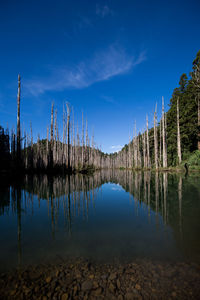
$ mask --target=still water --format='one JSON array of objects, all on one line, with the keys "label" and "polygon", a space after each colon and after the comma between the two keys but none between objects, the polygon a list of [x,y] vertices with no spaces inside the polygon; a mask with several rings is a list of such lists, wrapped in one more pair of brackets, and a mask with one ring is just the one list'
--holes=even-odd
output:
[{"label": "still water", "polygon": [[29,264],[61,261],[67,258],[82,257],[97,262],[111,262],[115,261],[126,262],[136,259],[144,259],[171,261],[183,260],[200,262],[200,175],[190,175],[186,177],[182,174],[153,173],[149,172],[113,171],[96,172],[93,176],[79,175],[73,175],[69,177],[26,176],[20,183],[2,183],[0,190],[0,271]]}]

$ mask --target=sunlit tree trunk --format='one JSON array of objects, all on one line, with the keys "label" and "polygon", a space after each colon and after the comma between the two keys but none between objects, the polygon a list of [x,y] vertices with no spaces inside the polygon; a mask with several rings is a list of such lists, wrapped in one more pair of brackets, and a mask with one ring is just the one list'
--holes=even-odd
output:
[{"label": "sunlit tree trunk", "polygon": [[73,149],[72,147],[73,151],[73,168],[76,169],[76,147],[75,132],[75,126],[74,113],[74,109],[73,112]]},{"label": "sunlit tree trunk", "polygon": [[158,147],[157,132],[157,104],[155,109],[154,116],[154,148],[155,164],[155,168],[158,169]]},{"label": "sunlit tree trunk", "polygon": [[167,166],[167,159],[166,144],[166,139],[165,124],[165,120],[164,105],[164,97],[162,97],[162,121],[163,137],[163,167],[166,168]]},{"label": "sunlit tree trunk", "polygon": [[138,150],[137,141],[138,141],[137,137],[136,122],[135,120],[135,130],[134,145],[134,154],[135,168],[139,167],[138,166]]},{"label": "sunlit tree trunk", "polygon": [[182,160],[181,153],[181,142],[180,133],[179,118],[179,97],[177,97],[177,148],[178,158],[179,164],[180,164]]},{"label": "sunlit tree trunk", "polygon": [[91,165],[94,165],[94,132],[92,135],[91,148]]},{"label": "sunlit tree trunk", "polygon": [[146,118],[147,128],[146,132],[147,144],[147,166],[149,169],[151,165],[150,162],[150,158],[149,143],[149,137],[148,122],[148,115]]},{"label": "sunlit tree trunk", "polygon": [[160,168],[162,165],[162,119],[161,117],[160,124],[160,150],[159,153],[160,151],[159,155],[160,153],[159,158]]},{"label": "sunlit tree trunk", "polygon": [[77,165],[78,169],[80,166],[80,139],[79,134],[78,121],[77,124],[77,149],[76,153]]},{"label": "sunlit tree trunk", "polygon": [[145,131],[142,136],[143,144],[143,167],[146,168],[147,168],[147,164],[146,149],[146,138]]},{"label": "sunlit tree trunk", "polygon": [[140,167],[138,168],[142,167],[142,162],[140,148],[140,134],[138,134],[137,139],[137,167]]},{"label": "sunlit tree trunk", "polygon": [[46,167],[48,167],[49,152],[49,128],[47,125],[47,131],[46,146]]},{"label": "sunlit tree trunk", "polygon": [[85,159],[88,166],[89,164],[89,160],[88,145],[88,123],[86,118],[86,136],[85,151]]},{"label": "sunlit tree trunk", "polygon": [[128,152],[128,168],[131,168],[131,142],[130,133],[129,135],[129,139]]},{"label": "sunlit tree trunk", "polygon": [[82,113],[82,169],[84,166],[84,126],[83,115],[83,111]]}]

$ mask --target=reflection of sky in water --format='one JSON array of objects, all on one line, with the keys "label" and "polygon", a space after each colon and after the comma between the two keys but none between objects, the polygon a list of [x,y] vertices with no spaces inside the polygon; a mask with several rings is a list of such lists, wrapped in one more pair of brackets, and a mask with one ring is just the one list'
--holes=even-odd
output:
[{"label": "reflection of sky in water", "polygon": [[[7,212],[0,216],[0,229],[1,259],[0,257],[1,268],[15,266],[19,260],[26,264],[37,262],[48,261],[69,256],[81,256],[98,261],[111,261],[115,259],[122,261],[128,261],[135,258],[149,258],[154,259],[169,260],[181,258],[183,254],[183,245],[179,242],[180,236],[184,234],[180,230],[179,219],[177,222],[177,214],[180,214],[180,208],[177,207],[177,198],[172,203],[176,211],[176,218],[173,214],[169,215],[169,210],[164,213],[164,203],[160,203],[160,210],[157,214],[154,209],[147,204],[148,200],[146,195],[146,203],[140,200],[136,200],[136,197],[125,191],[120,184],[106,183],[99,188],[95,188],[85,193],[81,191],[72,192],[70,195],[70,203],[67,195],[62,195],[52,200],[42,199],[38,200],[38,196],[29,194],[22,189],[21,213],[20,220],[16,202],[16,209],[13,208],[12,200],[7,210]],[[164,224],[162,214],[166,215],[168,225]],[[155,194],[152,187],[151,200],[155,200]],[[163,187],[159,196],[163,197]],[[193,256],[193,252],[190,248],[190,255]],[[141,186],[141,193],[145,191]],[[168,191],[169,199],[172,195]],[[173,187],[176,193],[177,186]],[[169,208],[168,202],[165,209]],[[21,232],[20,241],[19,238],[19,232]],[[184,199],[182,204],[184,210]],[[184,226],[180,229],[184,230]]]}]

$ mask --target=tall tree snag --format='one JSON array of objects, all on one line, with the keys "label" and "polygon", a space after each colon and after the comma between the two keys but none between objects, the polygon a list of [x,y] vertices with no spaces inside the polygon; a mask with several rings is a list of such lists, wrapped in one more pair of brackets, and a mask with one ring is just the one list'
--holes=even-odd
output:
[{"label": "tall tree snag", "polygon": [[179,164],[180,164],[182,160],[181,153],[181,144],[180,133],[179,118],[179,97],[177,97],[177,148],[178,158]]},{"label": "tall tree snag", "polygon": [[163,137],[163,167],[166,168],[167,166],[167,159],[166,144],[166,139],[165,124],[165,120],[164,105],[164,97],[162,97],[162,121]]},{"label": "tall tree snag", "polygon": [[21,139],[20,134],[21,136],[20,129],[20,100],[21,86],[20,75],[18,75],[18,86],[17,103],[17,160],[19,161],[21,157]]},{"label": "tall tree snag", "polygon": [[155,164],[155,168],[158,169],[158,147],[157,132],[157,103],[156,105],[154,115],[154,148]]},{"label": "tall tree snag", "polygon": [[67,111],[67,153],[68,165],[68,169],[70,169],[70,108],[68,103],[66,103]]}]

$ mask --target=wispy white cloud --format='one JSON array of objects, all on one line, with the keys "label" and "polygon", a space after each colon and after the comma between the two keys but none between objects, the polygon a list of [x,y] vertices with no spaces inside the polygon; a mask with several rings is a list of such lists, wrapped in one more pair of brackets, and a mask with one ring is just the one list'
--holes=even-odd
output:
[{"label": "wispy white cloud", "polygon": [[121,145],[113,145],[109,147],[111,148],[109,149],[111,149],[116,152],[120,151],[121,150],[123,146]]},{"label": "wispy white cloud", "polygon": [[110,9],[107,5],[101,6],[98,4],[96,4],[96,15],[97,15],[103,18],[108,15],[112,15],[114,14],[113,10]]},{"label": "wispy white cloud", "polygon": [[67,88],[73,88],[78,89],[85,88],[97,82],[104,81],[109,79],[115,76],[126,73],[132,69],[132,68],[140,63],[146,59],[144,53],[141,53],[138,58],[135,58],[126,54],[126,53],[123,49],[118,47],[110,46],[107,50],[97,53],[90,59],[86,61],[81,62],[72,68],[66,66],[53,68],[51,73],[48,77],[44,78],[38,78],[30,80],[24,82],[24,86],[28,92],[34,95],[38,95],[44,93],[48,91],[56,91],[63,90]]}]

